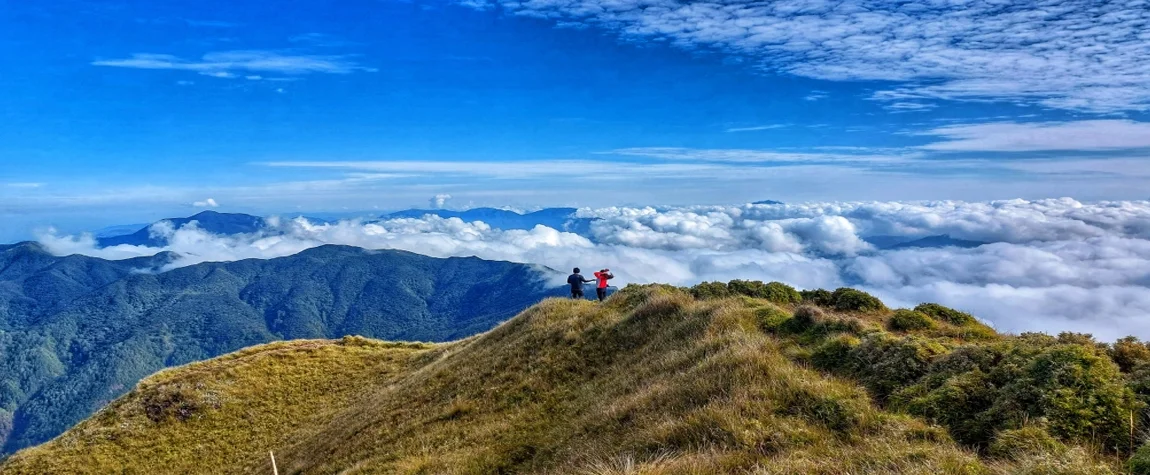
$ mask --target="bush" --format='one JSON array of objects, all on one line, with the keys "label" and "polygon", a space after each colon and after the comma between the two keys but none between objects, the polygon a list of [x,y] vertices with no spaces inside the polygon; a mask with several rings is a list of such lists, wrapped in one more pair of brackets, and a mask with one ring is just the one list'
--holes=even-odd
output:
[{"label": "bush", "polygon": [[1131,372],[1137,367],[1150,361],[1150,350],[1145,343],[1140,342],[1138,338],[1133,336],[1128,336],[1117,341],[1109,347],[1109,354],[1111,358],[1120,368],[1123,372],[1127,373]]},{"label": "bush", "polygon": [[792,333],[801,333],[813,327],[818,323],[827,319],[826,313],[817,307],[804,305],[797,308],[794,313],[792,318],[787,321],[784,329]]},{"label": "bush", "polygon": [[935,327],[934,321],[926,314],[916,311],[904,309],[899,309],[888,319],[887,324],[888,328],[894,331],[908,331],[930,329]]},{"label": "bush", "polygon": [[815,349],[811,356],[811,362],[817,368],[825,370],[832,370],[846,365],[849,360],[851,353],[860,343],[859,339],[851,335],[842,334],[837,337],[827,341]]},{"label": "bush", "polygon": [[935,319],[947,322],[959,326],[976,323],[977,319],[970,314],[937,304],[933,303],[924,303],[915,307],[914,311],[923,313]]},{"label": "bush", "polygon": [[729,291],[733,294],[745,295],[750,297],[765,298],[766,292],[765,284],[759,281],[731,280],[728,284]]},{"label": "bush", "polygon": [[840,311],[875,312],[886,310],[885,305],[877,298],[865,292],[856,289],[846,288],[838,288],[832,294],[832,298],[833,308]]},{"label": "bush", "polygon": [[796,289],[786,284],[779,282],[770,282],[765,285],[766,294],[764,298],[772,302],[783,304],[794,304],[802,301],[802,296]]},{"label": "bush", "polygon": [[830,291],[823,289],[815,289],[813,290],[804,290],[799,292],[802,302],[820,306],[832,306],[833,302],[832,294]]},{"label": "bush", "polygon": [[1150,441],[1140,446],[1126,464],[1132,475],[1150,475]]},{"label": "bush", "polygon": [[1034,426],[1029,426],[1018,429],[1006,430],[999,433],[990,445],[988,449],[989,454],[995,457],[1010,459],[1021,459],[1032,456],[1057,455],[1067,452],[1067,447],[1052,436],[1044,429]]},{"label": "bush", "polygon": [[880,401],[884,401],[894,392],[912,384],[927,373],[933,359],[946,352],[946,348],[935,342],[915,336],[898,337],[884,333],[873,333],[865,336],[857,347],[852,352],[848,367],[851,373],[868,387]]},{"label": "bush", "polygon": [[760,328],[766,331],[776,331],[785,323],[791,319],[791,315],[772,305],[769,305],[755,309],[754,313]]},{"label": "bush", "polygon": [[743,295],[755,298],[765,299],[775,303],[784,304],[792,304],[800,302],[802,298],[799,292],[791,286],[778,282],[772,282],[765,284],[760,281],[731,280],[727,286],[730,293]]},{"label": "bush", "polygon": [[726,297],[731,294],[726,283],[715,281],[717,282],[702,282],[690,288],[689,291],[695,298],[700,300]]}]

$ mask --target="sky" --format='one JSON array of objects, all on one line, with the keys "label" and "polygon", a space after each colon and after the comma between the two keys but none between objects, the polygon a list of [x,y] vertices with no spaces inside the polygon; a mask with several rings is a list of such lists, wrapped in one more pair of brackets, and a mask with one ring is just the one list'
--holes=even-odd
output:
[{"label": "sky", "polygon": [[423,206],[436,194],[451,194],[453,207],[485,205],[514,207],[721,204],[754,201],[992,199],[1072,197],[1081,200],[1146,199],[1150,141],[1150,9],[1146,2],[1028,1],[829,2],[810,0],[761,3],[653,1],[510,0],[293,2],[288,6],[263,2],[64,1],[11,3],[0,11],[0,223],[0,241],[24,238],[47,225],[70,231],[192,214],[197,207],[254,213],[358,212]]},{"label": "sky", "polygon": [[[1145,0],[1098,2],[1082,0],[789,0],[769,2],[650,0],[375,0],[267,2],[62,0],[50,2],[10,2],[0,9],[0,243],[35,238],[58,254],[81,253],[114,259],[171,250],[182,255],[177,264],[285,255],[326,243],[404,249],[435,256],[474,255],[552,267],[611,265],[623,282],[691,283],[736,278],[779,280],[804,288],[858,285],[899,306],[932,300],[970,311],[1005,331],[1089,331],[1112,339],[1125,331],[1150,338],[1150,333],[1150,79],[1150,4]],[[273,227],[250,235],[214,236],[195,228],[152,227],[171,236],[167,248],[98,248],[88,230],[190,215],[206,209],[272,216]],[[518,231],[433,216],[381,221],[368,219],[389,210],[426,207],[574,207],[596,224],[583,236],[546,227]],[[889,235],[917,238],[942,235],[988,243],[973,249],[878,249],[866,239]],[[342,221],[292,220],[302,214]]]}]

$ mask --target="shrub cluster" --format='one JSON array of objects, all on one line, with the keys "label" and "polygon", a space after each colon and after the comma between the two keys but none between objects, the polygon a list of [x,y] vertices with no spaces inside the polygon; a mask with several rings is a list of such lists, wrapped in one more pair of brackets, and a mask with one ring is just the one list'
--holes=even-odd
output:
[{"label": "shrub cluster", "polygon": [[915,307],[914,311],[927,315],[934,319],[961,326],[978,322],[972,315],[934,303],[924,303]]},{"label": "shrub cluster", "polygon": [[907,331],[931,329],[935,327],[935,323],[928,315],[918,311],[903,309],[899,309],[894,312],[887,322],[888,328],[894,331]]},{"label": "shrub cluster", "polygon": [[833,306],[832,292],[824,289],[800,290],[800,295],[804,303],[827,307]]},{"label": "shrub cluster", "polygon": [[835,310],[842,311],[867,312],[877,312],[886,310],[885,305],[877,298],[863,291],[843,287],[835,290],[831,296],[832,306]]},{"label": "shrub cluster", "polygon": [[792,287],[780,282],[774,282],[764,283],[760,281],[733,280],[728,283],[718,282],[703,282],[689,289],[690,293],[698,299],[720,298],[735,295],[740,295],[762,299],[781,304],[794,304],[802,301],[802,297],[798,291]]}]

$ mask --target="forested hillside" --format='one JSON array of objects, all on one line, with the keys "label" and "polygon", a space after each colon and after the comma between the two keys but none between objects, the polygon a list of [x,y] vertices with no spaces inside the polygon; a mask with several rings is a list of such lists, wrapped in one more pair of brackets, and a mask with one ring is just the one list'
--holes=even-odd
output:
[{"label": "forested hillside", "polygon": [[206,359],[255,344],[284,339],[338,337],[352,334],[397,340],[444,341],[468,336],[488,329],[548,295],[562,294],[562,289],[548,288],[539,269],[525,265],[468,258],[437,259],[400,251],[375,251],[327,245],[284,258],[201,264],[161,273],[152,272],[165,255],[114,262],[82,256],[55,257],[32,243],[0,248],[0,445],[3,453],[48,440],[128,390],[140,379],[164,367]]}]

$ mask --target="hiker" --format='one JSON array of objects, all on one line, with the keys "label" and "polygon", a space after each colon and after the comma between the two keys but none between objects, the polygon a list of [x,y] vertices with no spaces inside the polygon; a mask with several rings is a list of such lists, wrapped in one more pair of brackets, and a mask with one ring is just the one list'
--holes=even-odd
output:
[{"label": "hiker", "polygon": [[573,268],[573,274],[569,276],[567,281],[571,288],[571,299],[581,299],[584,297],[583,284],[586,283],[593,282],[593,279],[585,279],[580,273],[580,268]]},{"label": "hiker", "polygon": [[596,289],[598,300],[602,301],[606,298],[607,294],[608,280],[614,278],[609,269],[606,268],[594,273],[595,278],[599,281]]}]

